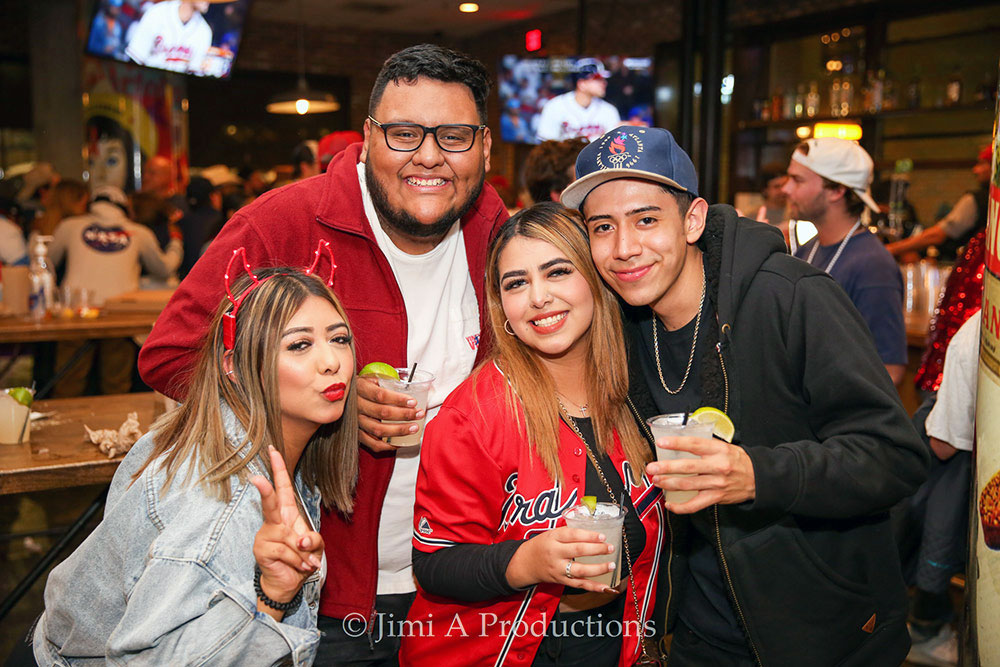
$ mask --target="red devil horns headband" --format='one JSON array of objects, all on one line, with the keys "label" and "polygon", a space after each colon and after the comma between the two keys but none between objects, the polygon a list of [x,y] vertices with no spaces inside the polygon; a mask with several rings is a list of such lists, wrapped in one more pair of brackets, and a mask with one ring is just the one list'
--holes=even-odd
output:
[{"label": "red devil horns headband", "polygon": [[[232,308],[223,315],[223,339],[225,350],[230,351],[234,349],[236,332],[236,319],[240,307],[248,295],[258,286],[277,275],[288,275],[286,274],[273,274],[261,280],[252,271],[247,260],[245,248],[241,247],[234,250],[223,277],[228,300],[232,303]],[[321,254],[325,250],[329,257],[331,266],[329,276],[325,283],[328,287],[333,287],[335,271],[337,267],[329,242],[321,238],[314,253],[314,258],[310,266],[303,271],[307,275],[313,275],[317,271]],[[241,256],[244,269],[251,280],[251,284],[238,296],[234,296],[231,290],[232,267],[237,258]]]}]

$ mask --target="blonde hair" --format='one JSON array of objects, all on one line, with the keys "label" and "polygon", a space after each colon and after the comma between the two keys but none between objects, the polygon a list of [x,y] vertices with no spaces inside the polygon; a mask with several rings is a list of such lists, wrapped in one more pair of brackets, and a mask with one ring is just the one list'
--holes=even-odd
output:
[{"label": "blonde hair", "polygon": [[[347,323],[347,314],[337,298],[322,280],[299,270],[281,267],[257,270],[262,283],[250,292],[239,308],[234,350],[231,355],[231,368],[237,381],[228,379],[223,364],[224,354],[222,316],[232,305],[224,298],[212,320],[183,404],[154,423],[154,448],[148,460],[132,479],[137,479],[146,467],[162,455],[161,469],[166,471],[164,490],[169,487],[185,461],[192,460],[184,480],[196,473],[198,482],[213,496],[227,503],[231,497],[230,477],[237,476],[242,483],[248,481],[248,464],[255,459],[271,473],[267,445],[272,445],[284,455],[277,375],[277,359],[283,329],[310,295],[329,302]],[[356,390],[353,382],[348,391],[341,420],[321,426],[310,440],[297,465],[304,481],[319,488],[324,507],[351,513],[358,462]],[[227,442],[221,404],[224,400],[247,432],[243,443]],[[250,278],[244,275],[232,286],[233,294],[241,294],[250,285]],[[249,444],[249,450],[244,456],[239,452]]]},{"label": "blonde hair", "polygon": [[594,316],[586,338],[589,363],[586,374],[587,399],[598,447],[610,454],[616,431],[637,482],[651,456],[626,405],[628,386],[628,374],[620,312],[616,299],[600,279],[592,262],[589,245],[579,212],[548,202],[525,209],[508,220],[498,231],[489,248],[486,272],[486,295],[489,323],[494,339],[493,358],[508,380],[506,403],[515,419],[519,420],[518,403],[522,409],[527,437],[552,479],[562,481],[563,477],[559,457],[559,408],[554,381],[533,349],[505,331],[506,318],[501,301],[499,257],[514,237],[536,239],[551,244],[564,254],[585,279],[594,298]]}]

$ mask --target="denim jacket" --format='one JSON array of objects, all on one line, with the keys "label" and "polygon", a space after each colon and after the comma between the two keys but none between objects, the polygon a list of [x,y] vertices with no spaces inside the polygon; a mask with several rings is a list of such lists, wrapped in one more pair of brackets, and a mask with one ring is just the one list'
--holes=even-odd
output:
[{"label": "denim jacket", "polygon": [[[33,641],[34,656],[40,665],[134,664],[139,665],[270,665],[274,664],[311,665],[321,636],[317,629],[318,600],[327,562],[305,582],[301,604],[280,622],[257,610],[253,581],[255,561],[251,547],[263,520],[259,494],[253,485],[232,477],[232,498],[227,504],[211,497],[192,480],[182,481],[190,461],[183,464],[166,494],[161,493],[165,476],[156,464],[150,465],[133,484],[130,480],[152,451],[152,433],[148,433],[136,443],[120,465],[111,484],[103,520],[77,550],[49,574],[44,594],[45,610],[35,626]],[[316,489],[306,488],[297,474],[295,483],[309,518],[318,531],[321,499]],[[222,405],[228,441],[238,447],[246,433],[228,407]],[[268,475],[257,459],[249,465],[251,474]]]}]

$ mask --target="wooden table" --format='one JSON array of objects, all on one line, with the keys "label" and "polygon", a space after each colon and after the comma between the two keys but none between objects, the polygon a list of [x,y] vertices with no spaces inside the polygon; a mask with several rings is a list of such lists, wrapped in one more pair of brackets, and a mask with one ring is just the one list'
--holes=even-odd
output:
[{"label": "wooden table", "polygon": [[38,322],[26,317],[0,317],[0,343],[29,343],[53,341],[80,340],[111,338],[124,338],[149,334],[159,313],[147,312],[103,312],[100,316],[91,319],[78,317],[68,318],[54,318]]},{"label": "wooden table", "polygon": [[110,482],[122,457],[110,459],[85,437],[84,423],[92,429],[107,428],[117,429],[126,418],[129,412],[137,412],[142,432],[146,432],[151,424],[164,410],[162,398],[151,392],[145,393],[45,400],[36,402],[31,408],[35,411],[56,413],[47,419],[36,421],[33,425],[29,443],[18,445],[0,445],[0,495],[97,484]]}]

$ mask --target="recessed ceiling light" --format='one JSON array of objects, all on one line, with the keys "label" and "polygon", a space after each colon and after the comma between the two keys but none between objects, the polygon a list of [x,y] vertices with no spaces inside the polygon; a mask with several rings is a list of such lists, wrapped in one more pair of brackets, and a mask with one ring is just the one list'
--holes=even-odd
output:
[{"label": "recessed ceiling light", "polygon": [[479,5],[476,3],[470,2],[466,2],[459,5],[459,11],[465,13],[474,13],[479,11]]}]

